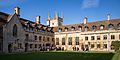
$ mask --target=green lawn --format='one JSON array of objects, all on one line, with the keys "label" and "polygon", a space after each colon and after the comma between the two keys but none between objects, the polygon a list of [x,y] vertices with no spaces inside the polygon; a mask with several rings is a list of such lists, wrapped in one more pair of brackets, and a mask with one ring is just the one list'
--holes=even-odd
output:
[{"label": "green lawn", "polygon": [[116,52],[111,60],[120,60],[120,50],[116,51]]},{"label": "green lawn", "polygon": [[89,53],[75,52],[38,52],[34,53],[28,53],[14,54],[9,54],[5,55],[4,53],[4,55],[0,55],[0,60],[111,60],[114,54],[112,53]]}]

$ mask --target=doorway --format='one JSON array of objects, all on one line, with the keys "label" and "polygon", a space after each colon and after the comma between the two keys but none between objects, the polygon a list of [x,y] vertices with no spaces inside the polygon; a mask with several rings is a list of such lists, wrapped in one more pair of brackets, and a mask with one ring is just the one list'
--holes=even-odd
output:
[{"label": "doorway", "polygon": [[25,52],[29,51],[28,50],[28,43],[25,43]]},{"label": "doorway", "polygon": [[12,51],[12,44],[9,44],[8,47],[8,52],[11,53]]}]

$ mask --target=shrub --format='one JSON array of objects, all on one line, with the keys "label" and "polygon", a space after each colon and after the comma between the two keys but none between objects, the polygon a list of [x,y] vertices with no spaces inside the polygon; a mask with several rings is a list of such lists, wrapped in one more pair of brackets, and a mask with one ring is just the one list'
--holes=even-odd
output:
[{"label": "shrub", "polygon": [[112,41],[111,45],[114,46],[115,51],[119,50],[120,46],[120,41]]}]

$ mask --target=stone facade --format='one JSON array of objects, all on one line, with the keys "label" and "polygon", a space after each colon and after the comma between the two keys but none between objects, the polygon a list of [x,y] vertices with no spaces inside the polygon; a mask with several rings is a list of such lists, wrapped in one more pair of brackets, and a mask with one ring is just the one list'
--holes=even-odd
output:
[{"label": "stone facade", "polygon": [[80,24],[63,25],[63,16],[62,18],[60,17],[59,16],[57,12],[56,13],[54,17],[55,18],[51,18],[49,12],[48,14],[47,25],[44,25],[40,23],[40,16],[36,16],[36,22],[33,22],[31,21],[20,17],[20,9],[19,7],[15,7],[14,12],[14,14],[9,14],[2,12],[0,12],[0,52],[5,53],[23,52],[39,51],[56,50],[74,51],[114,51],[114,49],[112,45],[111,47],[111,42],[113,41],[120,40],[120,19],[110,19],[110,15],[108,15],[108,20],[92,22],[88,22],[87,23],[88,19],[87,17],[84,18],[84,22]]},{"label": "stone facade", "polygon": [[[113,51],[111,44],[112,41],[120,40],[119,37],[120,39],[120,31],[118,30],[108,30],[110,31],[106,30],[102,30],[104,31],[97,31],[93,32],[93,31],[84,32],[76,31],[62,32],[55,32],[55,38],[56,38],[55,41],[55,42],[60,44],[56,44],[56,47],[59,48],[60,46],[61,50],[63,47],[63,50],[67,50],[74,51],[72,50],[79,51],[84,51],[82,50],[86,49],[84,50],[89,49],[89,51]],[[71,44],[70,45],[68,40],[70,39],[71,36],[72,40],[71,38],[72,42]],[[64,43],[63,45],[64,42],[62,42],[63,38],[65,38],[65,45]],[[108,37],[105,39],[104,36]],[[111,36],[116,36],[112,38]],[[59,40],[59,42],[56,41],[57,40]],[[78,37],[78,42],[77,40]]]},{"label": "stone facade", "polygon": [[53,27],[62,26],[63,22],[63,16],[62,18],[60,17],[59,16],[57,12],[56,13],[54,17],[55,18],[51,18],[49,13],[48,12],[48,17],[47,24],[48,26]]},{"label": "stone facade", "polygon": [[55,44],[54,41],[54,32],[52,31],[53,29],[53,27],[46,26],[40,23],[40,16],[37,16],[36,18],[36,22],[33,22],[29,20],[21,18],[20,15],[20,9],[19,7],[15,7],[15,9],[13,10],[15,10],[14,14],[9,14],[1,12],[0,13],[0,52],[7,53],[25,52],[36,51],[45,51],[54,49],[55,45],[53,44]]},{"label": "stone facade", "polygon": [[[24,31],[22,28],[22,26],[17,15],[15,14],[14,14],[11,16],[10,17],[7,24],[3,25],[3,47],[7,47],[5,48],[3,48],[3,52],[11,52],[15,51],[13,52],[22,51],[24,50],[24,47],[21,48],[17,46],[20,44],[22,45],[20,46],[24,46],[24,42],[23,44],[25,38],[24,35],[25,32]],[[13,36],[13,31],[15,27],[14,26],[18,27],[17,28],[17,32],[16,30],[17,34],[16,35],[18,36]]]},{"label": "stone facade", "polygon": [[114,51],[114,49],[112,45],[111,47],[111,42],[114,41],[120,40],[120,19],[114,19],[110,20],[110,16],[108,16],[108,20],[101,21],[91,22],[87,22],[87,19],[89,18],[85,17],[84,19],[84,23],[78,24],[65,25],[54,27],[55,41],[56,48],[59,50],[74,51]]}]

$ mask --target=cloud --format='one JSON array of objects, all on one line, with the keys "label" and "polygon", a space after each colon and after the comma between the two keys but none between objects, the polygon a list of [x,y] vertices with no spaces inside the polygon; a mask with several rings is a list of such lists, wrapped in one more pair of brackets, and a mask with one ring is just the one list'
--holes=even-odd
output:
[{"label": "cloud", "polygon": [[99,6],[100,2],[100,0],[83,0],[82,5],[81,9],[82,7],[82,9],[89,8],[94,8]]}]

